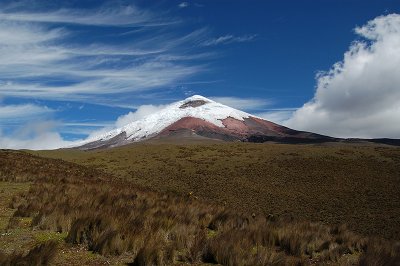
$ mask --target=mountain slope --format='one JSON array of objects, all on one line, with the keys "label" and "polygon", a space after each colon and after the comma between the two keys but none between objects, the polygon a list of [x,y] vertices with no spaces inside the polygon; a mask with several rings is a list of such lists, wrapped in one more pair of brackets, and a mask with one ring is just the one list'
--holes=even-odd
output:
[{"label": "mountain slope", "polygon": [[216,139],[230,141],[250,141],[257,142],[271,140],[287,142],[288,139],[302,142],[317,141],[322,139],[326,141],[328,137],[322,136],[317,134],[293,130],[277,124],[262,119],[247,113],[213,101],[202,96],[196,95],[183,100],[173,103],[161,110],[142,119],[130,123],[123,127],[111,131],[99,136],[88,139],[78,145],[82,149],[88,149],[119,146],[135,142],[152,139],[164,139],[182,137],[188,138],[193,137],[201,137],[209,139]]}]

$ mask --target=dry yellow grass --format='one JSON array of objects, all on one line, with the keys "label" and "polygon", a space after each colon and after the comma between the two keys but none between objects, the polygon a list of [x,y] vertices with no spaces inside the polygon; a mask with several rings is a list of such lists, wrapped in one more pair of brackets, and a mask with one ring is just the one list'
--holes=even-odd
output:
[{"label": "dry yellow grass", "polygon": [[42,152],[36,153],[45,156],[59,158],[105,171],[138,184],[160,191],[185,195],[191,192],[195,196],[213,203],[223,204],[244,212],[266,215],[285,216],[320,222],[331,225],[346,223],[351,229],[366,236],[376,236],[400,240],[400,147],[371,145],[367,146],[338,144],[326,145],[294,145],[238,143],[215,143],[178,144],[138,144],[112,149],[86,152],[69,150]]},{"label": "dry yellow grass", "polygon": [[[179,196],[174,193],[160,193],[96,170],[57,160],[45,159],[16,152],[0,152],[0,178],[14,182],[21,179],[33,182],[29,191],[13,198],[10,203],[16,209],[13,218],[30,217],[32,221],[29,226],[39,232],[55,232],[41,235],[40,243],[25,253],[0,254],[0,264],[10,264],[23,263],[30,260],[38,264],[45,264],[60,260],[56,246],[63,243],[55,240],[47,241],[49,235],[66,235],[65,241],[75,246],[80,246],[101,255],[99,260],[104,262],[105,258],[135,265],[164,265],[201,264],[205,263],[229,265],[299,265],[336,263],[342,265],[369,264],[374,261],[390,265],[398,261],[400,252],[396,246],[391,242],[366,238],[353,233],[343,226],[338,227],[304,221],[294,220],[285,216],[281,217],[257,215],[250,215],[205,201],[195,199],[194,195]],[[14,223],[11,218],[9,228]]]}]

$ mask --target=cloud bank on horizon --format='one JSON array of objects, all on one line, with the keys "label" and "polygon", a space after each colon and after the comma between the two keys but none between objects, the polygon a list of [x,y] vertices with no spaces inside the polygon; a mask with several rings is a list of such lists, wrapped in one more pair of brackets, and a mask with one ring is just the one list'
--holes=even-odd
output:
[{"label": "cloud bank on horizon", "polygon": [[355,28],[355,32],[364,39],[353,42],[348,50],[344,55],[343,61],[336,63],[328,72],[320,72],[317,76],[317,82],[315,95],[313,99],[297,110],[293,114],[284,124],[297,129],[310,131],[337,137],[392,138],[400,138],[400,14],[391,14],[373,19],[363,26]]}]

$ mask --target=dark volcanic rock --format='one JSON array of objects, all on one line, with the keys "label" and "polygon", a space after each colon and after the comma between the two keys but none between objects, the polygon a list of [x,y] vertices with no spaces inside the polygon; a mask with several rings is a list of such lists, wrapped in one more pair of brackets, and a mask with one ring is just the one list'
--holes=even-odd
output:
[{"label": "dark volcanic rock", "polygon": [[198,107],[203,105],[207,103],[206,101],[202,100],[192,100],[194,101],[190,101],[181,105],[179,108],[184,109],[184,108],[193,107]]}]

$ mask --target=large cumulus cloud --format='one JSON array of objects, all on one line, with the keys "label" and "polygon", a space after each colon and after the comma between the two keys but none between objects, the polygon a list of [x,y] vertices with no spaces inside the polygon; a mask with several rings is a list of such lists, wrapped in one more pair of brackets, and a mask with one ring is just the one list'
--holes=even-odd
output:
[{"label": "large cumulus cloud", "polygon": [[322,72],[317,75],[316,91],[313,99],[297,110],[285,124],[293,128],[311,131],[338,137],[381,137],[400,138],[400,15],[396,14],[384,15],[369,21],[366,25],[356,28],[355,32],[363,39],[352,43],[349,49],[344,55],[344,60],[335,64],[328,72]]}]

